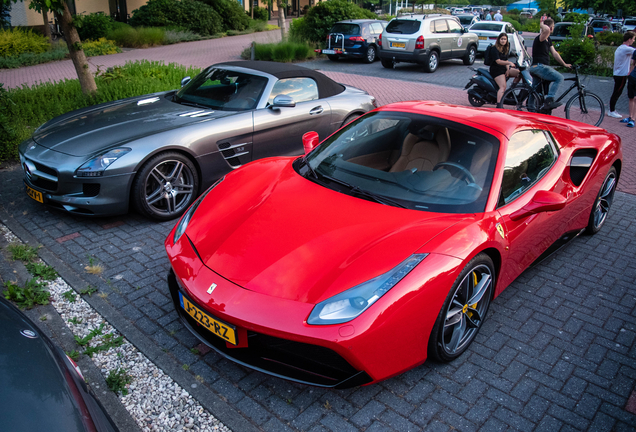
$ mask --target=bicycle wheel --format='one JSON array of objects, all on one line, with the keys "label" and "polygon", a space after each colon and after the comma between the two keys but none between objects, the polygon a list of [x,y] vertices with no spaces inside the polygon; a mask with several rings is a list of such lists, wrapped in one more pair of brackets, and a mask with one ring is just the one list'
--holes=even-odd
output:
[{"label": "bicycle wheel", "polygon": [[566,118],[593,125],[598,126],[602,123],[605,113],[605,109],[604,104],[600,98],[595,94],[588,92],[584,92],[573,95],[568,101],[565,108],[565,112]]},{"label": "bicycle wheel", "polygon": [[501,100],[496,107],[503,108],[513,109],[521,111],[533,112],[537,112],[537,107],[541,107],[542,100],[538,93],[531,87],[524,85],[509,88],[505,91]]}]

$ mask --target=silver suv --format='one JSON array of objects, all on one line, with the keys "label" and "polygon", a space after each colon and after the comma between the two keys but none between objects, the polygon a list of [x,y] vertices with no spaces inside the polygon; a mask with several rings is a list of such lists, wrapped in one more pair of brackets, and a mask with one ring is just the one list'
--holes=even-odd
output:
[{"label": "silver suv", "polygon": [[475,59],[478,43],[478,36],[464,28],[456,17],[448,15],[433,14],[431,15],[410,15],[397,17],[391,20],[383,32],[378,42],[380,48],[378,52],[382,65],[386,68],[393,68],[395,63],[406,62],[421,64],[426,72],[435,72],[440,60],[455,59],[463,59],[464,65],[472,65]]}]

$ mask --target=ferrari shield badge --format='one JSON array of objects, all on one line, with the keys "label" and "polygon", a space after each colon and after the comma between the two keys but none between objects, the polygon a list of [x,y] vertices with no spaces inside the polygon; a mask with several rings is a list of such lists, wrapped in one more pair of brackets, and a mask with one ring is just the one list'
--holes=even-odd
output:
[{"label": "ferrari shield badge", "polygon": [[211,295],[217,286],[217,284],[213,283],[212,283],[209,288],[208,287],[207,293]]},{"label": "ferrari shield badge", "polygon": [[504,229],[500,223],[497,223],[496,227],[497,231],[504,240],[505,238],[505,236]]}]

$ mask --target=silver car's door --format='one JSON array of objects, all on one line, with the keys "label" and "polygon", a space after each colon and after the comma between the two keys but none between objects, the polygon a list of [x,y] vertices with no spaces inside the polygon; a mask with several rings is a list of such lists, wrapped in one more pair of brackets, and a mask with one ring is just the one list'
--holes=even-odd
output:
[{"label": "silver car's door", "polygon": [[[278,80],[271,91],[268,102],[268,107],[254,111],[253,159],[278,155],[298,155],[303,153],[302,135],[309,131],[317,131],[321,139],[332,133],[331,126],[331,108],[325,100],[318,99],[318,89],[317,84],[313,79],[305,77],[298,77]],[[279,95],[287,95],[294,99],[296,105],[292,107],[271,108],[274,98]]]},{"label": "silver car's door", "polygon": [[454,20],[448,18],[447,23],[449,28],[449,32],[452,37],[451,42],[452,53],[454,58],[457,58],[463,56],[466,50],[467,44],[467,38],[463,38],[462,26]]},{"label": "silver car's door", "polygon": [[433,21],[431,25],[434,29],[434,38],[439,46],[441,51],[440,56],[441,59],[444,59],[452,57],[452,49],[453,35],[449,33],[447,22],[445,19],[438,19]]}]

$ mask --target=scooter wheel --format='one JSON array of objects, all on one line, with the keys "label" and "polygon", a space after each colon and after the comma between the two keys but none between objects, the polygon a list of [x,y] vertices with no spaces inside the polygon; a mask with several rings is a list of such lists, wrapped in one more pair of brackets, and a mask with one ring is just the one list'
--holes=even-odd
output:
[{"label": "scooter wheel", "polygon": [[480,107],[484,105],[485,103],[486,102],[482,99],[474,95],[470,94],[468,96],[469,103],[473,106],[476,107]]}]

